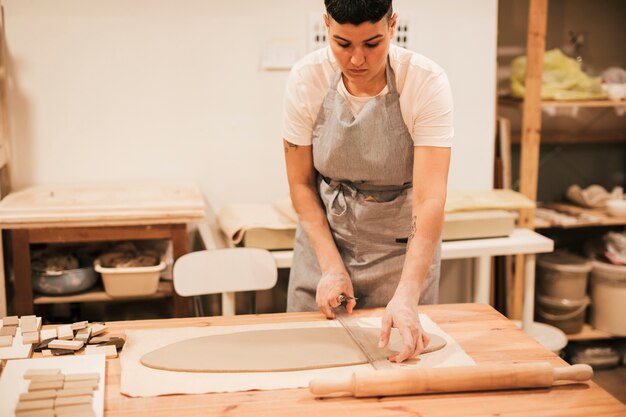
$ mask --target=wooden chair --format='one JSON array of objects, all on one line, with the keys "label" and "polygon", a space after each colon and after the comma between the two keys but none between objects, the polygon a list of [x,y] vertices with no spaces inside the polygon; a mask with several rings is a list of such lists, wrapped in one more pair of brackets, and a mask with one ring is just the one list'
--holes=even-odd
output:
[{"label": "wooden chair", "polygon": [[194,307],[197,315],[202,314],[202,305],[198,296],[213,294],[222,294],[222,315],[230,316],[235,314],[235,293],[242,291],[253,291],[269,289],[276,285],[278,272],[274,258],[269,251],[263,249],[249,248],[229,248],[225,249],[206,250],[189,253],[182,256],[175,262],[173,269],[173,278],[174,290],[181,296],[194,296]]}]

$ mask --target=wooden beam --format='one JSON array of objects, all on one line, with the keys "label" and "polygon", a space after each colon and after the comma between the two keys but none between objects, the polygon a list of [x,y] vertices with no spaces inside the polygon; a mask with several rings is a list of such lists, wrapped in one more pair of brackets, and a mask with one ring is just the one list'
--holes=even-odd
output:
[{"label": "wooden beam", "polygon": [[[548,5],[548,0],[530,0],[527,39],[527,63],[525,83],[525,93],[523,109],[520,167],[520,192],[532,200],[536,202],[538,175],[542,103],[541,102],[541,92],[544,54],[545,48]],[[512,289],[509,293],[510,306],[509,317],[517,319],[521,317],[524,288],[524,267],[523,256],[517,255],[515,265],[516,270]],[[534,209],[527,209],[520,212],[519,225],[523,227],[534,228]]]},{"label": "wooden beam", "polygon": [[[547,19],[547,0],[530,0],[527,42],[527,63],[525,85],[525,95],[523,109],[520,172],[520,192],[532,200],[536,201],[538,175],[541,115],[541,91]],[[524,210],[520,219],[520,224],[525,227],[531,227],[535,210]]]}]

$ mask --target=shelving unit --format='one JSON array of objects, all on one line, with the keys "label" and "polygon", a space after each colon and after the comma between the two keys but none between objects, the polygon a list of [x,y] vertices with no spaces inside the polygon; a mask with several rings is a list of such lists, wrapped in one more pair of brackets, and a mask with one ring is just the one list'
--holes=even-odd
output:
[{"label": "shelving unit", "polygon": [[[526,50],[527,56],[527,63],[525,85],[525,96],[523,100],[507,96],[498,97],[498,106],[522,111],[522,119],[519,133],[510,135],[510,143],[519,144],[521,150],[519,170],[519,191],[533,201],[537,201],[540,144],[566,145],[573,144],[612,144],[626,142],[626,130],[611,127],[604,131],[587,131],[563,129],[563,131],[542,131],[542,113],[552,111],[564,113],[570,108],[573,115],[579,109],[603,115],[615,110],[619,116],[626,108],[626,100],[617,101],[605,100],[562,101],[541,99],[541,92],[544,54],[546,43],[548,0],[529,0],[529,7]],[[576,217],[581,216],[586,220],[570,224],[556,225],[546,221],[536,221],[534,210],[527,210],[521,213],[519,226],[533,229],[556,228],[568,229],[588,227],[626,226],[626,217],[612,217],[604,210],[586,209],[567,204],[557,203],[547,203],[543,207],[554,209]],[[519,316],[521,301],[520,281],[524,273],[520,258],[517,258],[514,282],[508,282],[509,300],[509,315],[515,318]],[[586,325],[581,333],[568,336],[569,340],[585,340],[612,339],[612,335]]]},{"label": "shelving unit", "polygon": [[579,333],[567,335],[568,341],[578,341],[601,340],[608,340],[616,337],[611,334],[601,330],[594,329],[588,324],[584,324],[581,332]]},{"label": "shelving unit", "polygon": [[[626,100],[617,101],[613,101],[606,99],[600,100],[581,100],[577,101],[571,100],[568,101],[564,100],[542,100],[540,104],[542,108],[553,107],[568,107],[591,108],[607,108],[626,107]],[[497,102],[501,105],[512,106],[522,108],[524,104],[524,100],[523,100],[509,96],[500,96]]]},{"label": "shelving unit", "polygon": [[605,209],[592,209],[584,208],[569,204],[559,203],[546,203],[541,205],[541,207],[555,210],[574,217],[583,217],[587,219],[573,224],[555,224],[545,221],[539,221],[535,218],[535,228],[537,229],[553,227],[568,229],[575,228],[599,226],[615,226],[626,225],[626,216],[616,217],[609,215]]},{"label": "shelving unit", "polygon": [[101,286],[96,287],[92,290],[79,294],[62,296],[36,295],[33,298],[33,304],[37,305],[48,304],[80,303],[85,302],[101,302],[124,301],[129,301],[141,299],[161,299],[171,297],[173,293],[173,286],[171,281],[160,281],[159,285],[156,293],[148,296],[133,297],[115,298],[108,295]]}]

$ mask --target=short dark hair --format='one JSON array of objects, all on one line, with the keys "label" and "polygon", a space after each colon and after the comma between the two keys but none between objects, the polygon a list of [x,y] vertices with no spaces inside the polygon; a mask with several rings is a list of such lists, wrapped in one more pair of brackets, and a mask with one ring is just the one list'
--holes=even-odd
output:
[{"label": "short dark hair", "polygon": [[366,22],[376,23],[385,16],[389,22],[392,12],[392,0],[325,0],[325,5],[328,15],[339,24],[343,24],[347,23],[357,25]]}]

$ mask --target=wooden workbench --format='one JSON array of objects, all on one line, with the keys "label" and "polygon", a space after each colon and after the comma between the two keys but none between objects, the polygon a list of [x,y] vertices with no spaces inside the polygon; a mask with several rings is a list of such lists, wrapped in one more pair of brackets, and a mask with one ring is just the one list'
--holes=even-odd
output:
[{"label": "wooden workbench", "polygon": [[[135,184],[53,185],[35,186],[9,194],[0,204],[0,229],[11,230],[11,239],[15,290],[14,295],[14,313],[18,315],[33,314],[33,300],[30,245],[38,243],[69,243],[157,239],[167,239],[172,241],[173,255],[174,260],[188,252],[187,224],[203,220],[206,208],[203,196],[196,185],[188,183],[142,183]],[[170,285],[165,295],[173,295],[175,316],[189,316],[189,301],[173,293]],[[97,298],[89,292],[68,298],[75,302],[108,299],[103,291],[99,291]],[[0,270],[0,313],[6,314],[4,302],[4,275]],[[44,297],[49,302],[56,302],[50,297]]]},{"label": "wooden workbench", "polygon": [[[198,395],[175,395],[147,398],[130,398],[120,394],[120,378],[121,372],[119,359],[109,359],[107,365],[105,416],[181,416],[204,415],[237,416],[323,416],[328,417],[352,415],[361,417],[374,416],[498,416],[502,417],[557,416],[579,417],[626,416],[626,406],[621,403],[593,382],[542,389],[502,391],[496,392],[447,394],[361,399],[348,398],[314,399],[306,389],[298,389]],[[548,361],[555,366],[564,366],[565,362],[542,346],[489,306],[480,304],[454,304],[421,307],[421,312],[427,314],[445,331],[454,338],[478,364]],[[254,316],[212,317],[106,323],[110,329],[154,329],[172,327],[240,325],[244,324],[325,320],[320,313],[287,313]],[[381,315],[383,310],[368,310],[354,313],[365,316]]]}]

